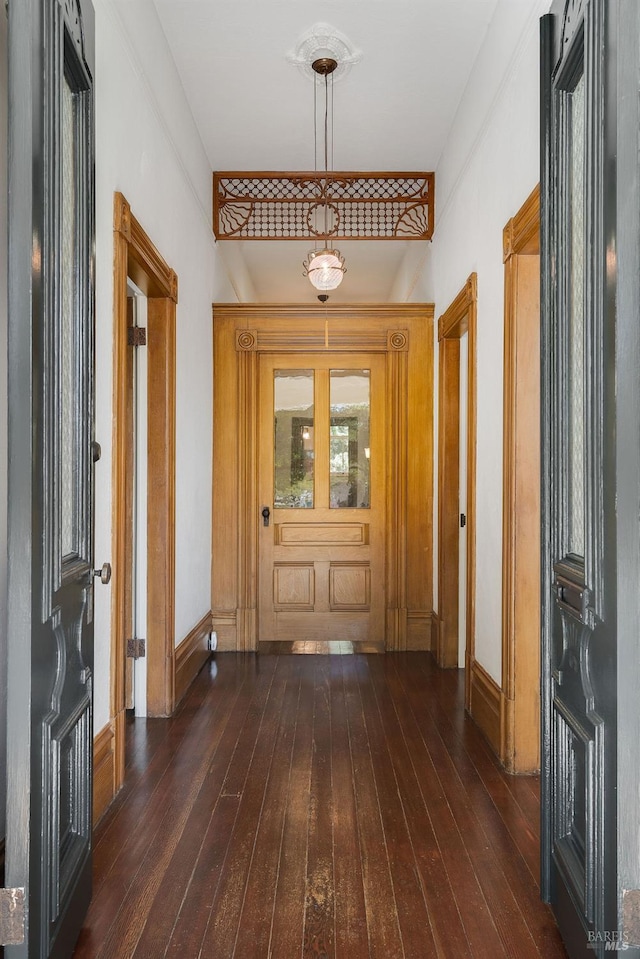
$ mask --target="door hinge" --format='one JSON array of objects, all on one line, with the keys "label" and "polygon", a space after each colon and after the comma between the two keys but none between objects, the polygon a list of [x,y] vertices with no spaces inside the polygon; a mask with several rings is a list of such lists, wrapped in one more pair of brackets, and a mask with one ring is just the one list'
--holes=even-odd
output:
[{"label": "door hinge", "polygon": [[144,639],[133,638],[127,640],[126,654],[128,659],[129,658],[137,659],[146,657],[146,640]]},{"label": "door hinge", "polygon": [[0,888],[0,945],[19,945],[25,942],[25,890],[23,886],[15,888]]},{"label": "door hinge", "polygon": [[466,526],[466,516],[463,512],[460,515],[460,527],[463,528]]},{"label": "door hinge", "polygon": [[127,342],[129,346],[139,347],[147,345],[146,332],[147,332],[145,327],[132,326],[127,328]]}]

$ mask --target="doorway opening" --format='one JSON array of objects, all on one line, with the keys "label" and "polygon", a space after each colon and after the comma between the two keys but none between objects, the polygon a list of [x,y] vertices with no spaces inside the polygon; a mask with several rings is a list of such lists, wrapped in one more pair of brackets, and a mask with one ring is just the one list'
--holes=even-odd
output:
[{"label": "doorway opening", "polygon": [[[475,358],[477,295],[477,277],[474,273],[439,320],[439,417],[438,482],[438,578],[439,629],[435,653],[438,665],[445,668],[456,668],[463,656],[466,673],[466,703],[470,703],[470,676],[473,660],[475,592],[475,466],[476,432],[475,397]],[[461,522],[467,534],[462,543],[466,553],[464,567],[460,569]],[[465,454],[461,455],[461,436],[466,432]],[[460,614],[461,597],[465,607],[464,625]],[[461,472],[465,473],[464,491],[461,498]],[[464,356],[464,374],[461,368]]]},{"label": "doorway opening", "polygon": [[540,528],[541,522],[540,481],[540,194],[537,186],[518,212],[506,225],[504,231],[505,303],[504,372],[503,579],[502,653],[502,707],[500,758],[510,773],[534,773],[540,769],[540,737],[539,726],[540,704]]},{"label": "doorway opening", "polygon": [[[175,379],[175,324],[177,297],[177,276],[166,263],[134,216],[123,194],[114,194],[114,328],[113,547],[111,709],[114,732],[114,794],[124,782],[125,758],[125,725],[130,691],[138,694],[148,716],[168,716],[175,706]],[[138,457],[137,482],[147,487],[134,503],[133,492],[132,445],[133,342],[145,341],[146,377],[142,372],[144,361],[139,359],[138,386],[146,382],[146,447]],[[145,640],[146,671],[140,668],[138,678],[130,678],[127,690],[127,646],[141,654],[141,640]],[[132,574],[134,504],[138,506],[136,527],[145,526],[136,542],[146,557],[137,556],[135,581]],[[133,623],[132,592],[137,593],[136,606],[139,621],[144,622],[146,636],[128,635]],[[146,334],[141,334],[140,318],[134,323],[131,291],[136,291],[137,311],[146,310]],[[139,509],[146,497],[150,505],[148,510]],[[140,547],[146,537],[146,550]]]},{"label": "doorway opening", "polygon": [[[433,444],[433,307],[429,304],[324,308],[214,303],[214,434],[212,577],[212,614],[219,650],[255,651],[262,640],[274,640],[263,628],[273,612],[284,629],[274,634],[282,641],[305,639],[305,635],[285,636],[284,627],[319,614],[310,641],[328,641],[331,617],[342,618],[354,641],[369,640],[370,608],[375,608],[376,641],[390,651],[431,650],[434,622],[432,590]],[[286,467],[287,484],[274,491],[276,431],[273,413],[277,385],[284,395],[278,456]],[[370,386],[372,435],[366,443],[362,412]],[[316,524],[304,522],[313,495],[325,510]],[[381,471],[371,488],[371,506],[366,506],[367,487],[362,478]],[[301,398],[286,399],[294,385],[308,392]],[[317,474],[307,468],[312,443]],[[316,421],[308,422],[313,397]],[[288,512],[298,514],[296,522],[283,519]],[[277,502],[298,504],[289,511]],[[342,555],[329,555],[334,546]]]},{"label": "doorway opening", "polygon": [[126,429],[127,433],[126,491],[127,553],[124,572],[125,580],[125,608],[127,645],[124,665],[125,705],[130,716],[143,717],[147,715],[147,662],[145,654],[147,607],[147,410],[147,355],[146,351],[147,301],[143,291],[129,278],[127,284],[128,335],[131,346],[127,353],[126,379],[127,383]]}]

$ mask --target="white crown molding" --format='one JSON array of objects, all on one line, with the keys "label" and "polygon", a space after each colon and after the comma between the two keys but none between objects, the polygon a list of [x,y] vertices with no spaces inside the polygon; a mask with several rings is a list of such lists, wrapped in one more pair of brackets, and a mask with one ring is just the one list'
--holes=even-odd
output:
[{"label": "white crown molding", "polygon": [[351,67],[362,59],[362,52],[355,47],[347,37],[335,28],[326,23],[317,23],[298,39],[295,49],[287,54],[287,60],[296,66],[304,76],[311,80],[315,80],[316,76],[311,66],[312,62],[320,56],[330,56],[337,61],[338,65],[333,75],[333,81],[337,82],[349,73]]}]

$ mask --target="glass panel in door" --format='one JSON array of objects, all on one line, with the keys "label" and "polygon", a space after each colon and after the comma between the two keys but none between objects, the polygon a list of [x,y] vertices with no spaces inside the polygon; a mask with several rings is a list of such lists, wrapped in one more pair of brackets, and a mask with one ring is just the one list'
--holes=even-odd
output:
[{"label": "glass panel in door", "polygon": [[314,370],[274,370],[274,508],[314,508]]},{"label": "glass panel in door", "polygon": [[330,507],[335,508],[370,508],[370,370],[330,370],[330,448],[329,467]]},{"label": "glass panel in door", "polygon": [[584,557],[585,507],[585,372],[584,367],[585,345],[584,304],[585,284],[584,266],[585,224],[585,80],[583,72],[568,100],[570,117],[571,140],[569,198],[570,269],[569,326],[569,389],[570,421],[568,511],[569,527],[569,552]]}]

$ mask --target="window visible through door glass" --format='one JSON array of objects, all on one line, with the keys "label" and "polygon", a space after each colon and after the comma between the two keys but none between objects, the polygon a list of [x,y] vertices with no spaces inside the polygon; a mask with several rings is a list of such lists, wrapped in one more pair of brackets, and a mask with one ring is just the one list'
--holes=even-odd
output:
[{"label": "window visible through door glass", "polygon": [[314,372],[310,370],[274,370],[274,507],[279,508],[314,508]]},{"label": "window visible through door glass", "polygon": [[370,508],[370,370],[330,370],[330,446],[329,465],[330,507],[335,508]]},{"label": "window visible through door glass", "polygon": [[584,302],[585,283],[584,267],[585,224],[584,219],[585,195],[585,161],[586,151],[585,128],[585,82],[582,74],[570,97],[571,137],[570,197],[570,277],[569,351],[570,355],[569,378],[570,409],[569,477],[569,551],[584,556],[585,504],[585,376],[584,365],[585,343]]},{"label": "window visible through door glass", "polygon": [[61,492],[60,496],[61,518],[61,551],[63,557],[77,554],[79,550],[78,510],[79,506],[79,449],[78,398],[76,315],[77,304],[75,283],[77,260],[76,234],[77,230],[76,212],[77,208],[76,163],[77,144],[76,127],[76,97],[66,78],[62,85],[62,270],[61,313],[61,383],[60,400],[61,422]]}]

